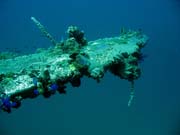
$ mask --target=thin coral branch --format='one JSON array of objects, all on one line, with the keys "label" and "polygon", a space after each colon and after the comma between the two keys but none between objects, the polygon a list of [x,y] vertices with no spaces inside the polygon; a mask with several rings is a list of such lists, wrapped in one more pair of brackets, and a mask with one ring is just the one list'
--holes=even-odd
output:
[{"label": "thin coral branch", "polygon": [[128,107],[130,107],[134,98],[134,81],[131,81],[130,95],[128,103]]}]

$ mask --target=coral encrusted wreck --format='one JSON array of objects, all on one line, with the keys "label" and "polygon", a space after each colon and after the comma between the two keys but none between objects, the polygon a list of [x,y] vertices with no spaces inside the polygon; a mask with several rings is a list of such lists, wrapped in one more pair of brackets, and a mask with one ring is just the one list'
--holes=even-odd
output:
[{"label": "coral encrusted wreck", "polygon": [[123,30],[120,36],[116,37],[98,39],[98,40],[88,42],[84,36],[84,32],[80,30],[75,26],[70,26],[67,31],[68,37],[65,41],[58,42],[49,34],[41,23],[33,17],[30,18],[40,30],[51,42],[55,46],[48,48],[50,49],[40,51],[36,53],[27,55],[19,56],[12,58],[4,59],[0,59],[0,106],[3,111],[10,112],[12,108],[18,108],[20,105],[22,100],[26,98],[34,98],[39,95],[43,95],[45,97],[49,97],[56,92],[62,93],[66,93],[65,87],[68,82],[72,84],[73,87],[77,87],[80,86],[82,77],[85,76],[91,77],[99,82],[104,75],[105,71],[109,71],[123,79],[130,81],[132,85],[131,93],[128,105],[130,105],[134,95],[133,88],[134,80],[140,77],[141,70],[138,66],[138,63],[142,55],[141,50],[147,42],[147,36],[140,31],[125,31]]}]

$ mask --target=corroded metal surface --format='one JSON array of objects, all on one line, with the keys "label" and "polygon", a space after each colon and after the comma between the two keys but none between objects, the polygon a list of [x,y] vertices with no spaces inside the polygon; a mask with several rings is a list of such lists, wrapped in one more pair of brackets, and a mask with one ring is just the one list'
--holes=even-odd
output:
[{"label": "corroded metal surface", "polygon": [[[86,40],[83,36],[85,34],[76,28],[71,26],[69,32],[69,36],[66,40],[56,44],[55,46],[37,53],[28,55],[20,56],[9,59],[0,59],[0,88],[1,108],[5,111],[10,112],[12,107],[16,108],[18,103],[23,99],[28,98],[33,98],[39,95],[44,95],[44,97],[48,97],[53,94],[57,91],[60,93],[65,93],[66,84],[69,82],[75,87],[80,86],[80,80],[82,76],[86,76],[91,77],[96,80],[100,81],[106,71],[110,70],[109,71],[123,79],[125,79],[131,82],[140,77],[140,68],[138,67],[138,63],[142,58],[141,47],[142,49],[148,40],[147,36],[138,31],[131,31],[123,32],[119,37],[105,38],[99,39],[94,41],[86,42]],[[55,43],[54,38],[52,43]]]}]

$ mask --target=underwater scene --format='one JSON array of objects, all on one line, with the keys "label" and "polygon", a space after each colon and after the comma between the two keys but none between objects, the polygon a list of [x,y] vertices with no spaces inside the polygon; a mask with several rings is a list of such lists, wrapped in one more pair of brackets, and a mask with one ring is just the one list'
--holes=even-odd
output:
[{"label": "underwater scene", "polygon": [[54,135],[58,134],[63,135],[180,135],[180,28],[180,0],[84,0],[33,0],[29,1],[21,0],[0,0],[0,55],[0,135]]}]

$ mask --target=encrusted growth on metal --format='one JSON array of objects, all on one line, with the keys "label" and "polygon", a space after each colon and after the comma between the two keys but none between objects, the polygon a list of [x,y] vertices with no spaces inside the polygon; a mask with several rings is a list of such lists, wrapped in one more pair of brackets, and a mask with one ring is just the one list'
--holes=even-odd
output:
[{"label": "encrusted growth on metal", "polygon": [[[119,76],[120,78],[128,80],[134,84],[134,80],[140,78],[140,69],[138,66],[138,61],[141,60],[142,53],[141,52],[141,48],[143,48],[147,41],[147,37],[139,31],[124,31],[120,36],[116,37],[108,38],[104,38],[93,41],[88,42],[84,37],[84,32],[79,30],[76,26],[70,26],[67,32],[70,36],[64,41],[56,42],[52,36],[48,36],[49,34],[40,23],[37,24],[38,21],[33,17],[33,19],[40,30],[50,38],[50,40],[55,46],[37,53],[32,54],[28,55],[20,56],[8,59],[0,59],[0,105],[2,110],[9,112],[11,112],[11,108],[16,108],[20,106],[20,100],[27,98],[34,98],[39,95],[43,95],[45,97],[49,97],[57,91],[60,93],[66,93],[65,89],[68,82],[72,83],[72,86],[76,87],[80,86],[81,81],[80,80],[83,75],[87,76],[100,81],[104,75],[107,70],[111,71],[115,75]],[[127,103],[129,105],[131,101]],[[133,89],[131,93],[133,93]]]}]

